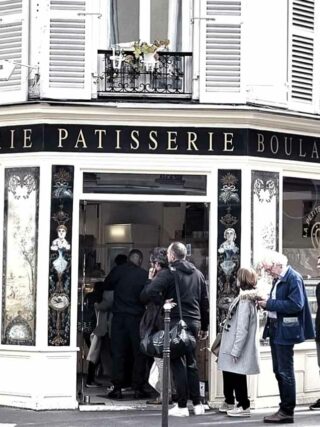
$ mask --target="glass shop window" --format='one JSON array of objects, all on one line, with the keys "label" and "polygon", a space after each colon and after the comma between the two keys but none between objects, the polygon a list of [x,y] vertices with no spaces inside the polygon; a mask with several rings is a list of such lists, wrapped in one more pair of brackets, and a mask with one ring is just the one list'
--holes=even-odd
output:
[{"label": "glass shop window", "polygon": [[207,177],[204,175],[183,175],[153,174],[138,174],[98,173],[84,173],[83,178],[83,193],[104,193],[108,194],[112,193],[131,194],[154,194],[177,195],[207,195]]},{"label": "glass shop window", "polygon": [[110,48],[119,46],[125,48],[132,42],[145,42],[151,44],[156,40],[169,40],[168,50],[173,51],[181,51],[182,29],[182,9],[183,3],[187,4],[181,0],[109,0],[108,17],[109,15],[108,23],[107,46]]},{"label": "glass shop window", "polygon": [[320,276],[320,272],[317,268],[317,258],[320,254],[320,180],[285,177],[283,180],[283,251],[288,258],[289,264],[301,274],[306,279],[312,279]]}]

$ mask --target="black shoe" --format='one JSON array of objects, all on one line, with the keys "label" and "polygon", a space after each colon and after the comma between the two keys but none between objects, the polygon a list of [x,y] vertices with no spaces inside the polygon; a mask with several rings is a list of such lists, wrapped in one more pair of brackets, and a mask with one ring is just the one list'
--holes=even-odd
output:
[{"label": "black shoe", "polygon": [[94,388],[101,387],[104,385],[100,383],[95,381],[90,381],[92,382],[88,382],[84,385],[88,388]]},{"label": "black shoe", "polygon": [[122,399],[123,395],[122,394],[121,389],[117,388],[115,388],[109,393],[108,393],[107,397],[113,399]]},{"label": "black shoe", "polygon": [[308,407],[310,408],[308,409],[313,410],[320,410],[320,399],[319,399]]},{"label": "black shoe", "polygon": [[293,415],[290,415],[286,414],[280,410],[275,413],[269,416],[264,417],[263,421],[266,423],[294,423],[294,419]]},{"label": "black shoe", "polygon": [[150,396],[152,395],[148,392],[144,390],[135,390],[134,393],[134,399],[144,399],[152,397]]}]

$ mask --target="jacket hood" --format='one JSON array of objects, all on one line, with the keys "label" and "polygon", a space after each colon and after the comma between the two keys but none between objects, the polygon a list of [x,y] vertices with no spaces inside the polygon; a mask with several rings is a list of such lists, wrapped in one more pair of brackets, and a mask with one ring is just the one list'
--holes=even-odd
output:
[{"label": "jacket hood", "polygon": [[194,265],[188,261],[186,260],[177,260],[179,261],[175,261],[171,264],[170,269],[173,270],[180,271],[185,274],[192,274],[195,270],[196,269]]},{"label": "jacket hood", "polygon": [[256,289],[250,289],[252,290],[247,290],[243,291],[241,290],[239,295],[241,300],[246,300],[255,301],[263,299],[263,295]]}]

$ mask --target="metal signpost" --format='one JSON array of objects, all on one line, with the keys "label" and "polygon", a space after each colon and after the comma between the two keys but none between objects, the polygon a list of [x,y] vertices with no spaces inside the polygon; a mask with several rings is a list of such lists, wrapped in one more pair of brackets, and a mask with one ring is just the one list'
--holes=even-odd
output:
[{"label": "metal signpost", "polygon": [[170,358],[170,339],[169,335],[170,327],[170,313],[175,304],[170,302],[166,302],[163,307],[164,307],[164,336],[163,359],[163,379],[162,384],[163,382],[162,399],[162,427],[168,427],[168,417],[169,395],[169,380]]}]

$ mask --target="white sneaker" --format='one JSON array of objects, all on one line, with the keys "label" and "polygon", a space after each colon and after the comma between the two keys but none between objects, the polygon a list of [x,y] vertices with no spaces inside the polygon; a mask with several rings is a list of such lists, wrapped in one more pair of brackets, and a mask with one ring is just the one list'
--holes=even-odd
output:
[{"label": "white sneaker", "polygon": [[187,407],[183,408],[180,408],[177,404],[170,409],[169,408],[168,415],[171,416],[181,417],[185,417],[189,416],[189,411]]},{"label": "white sneaker", "polygon": [[250,408],[244,409],[241,407],[234,407],[236,408],[227,411],[227,415],[231,417],[251,417]]},{"label": "white sneaker", "polygon": [[234,404],[229,404],[225,402],[223,402],[219,408],[219,412],[224,413],[226,413],[231,410],[234,409]]},{"label": "white sneaker", "polygon": [[194,405],[193,410],[194,410],[194,414],[197,415],[201,415],[205,414],[205,409],[201,402],[200,404],[196,405]]}]

